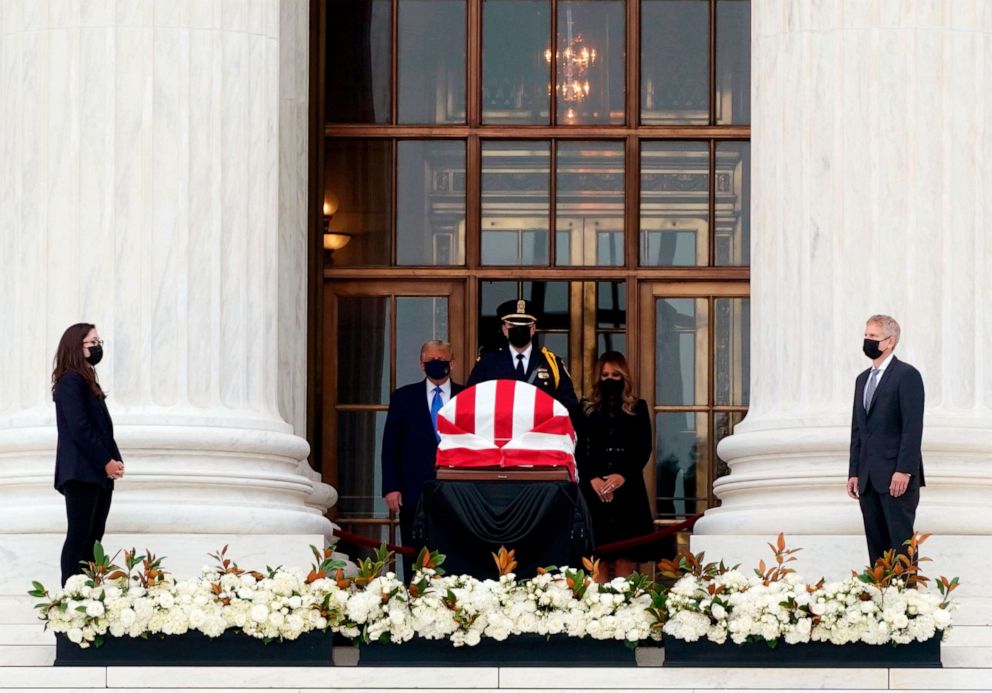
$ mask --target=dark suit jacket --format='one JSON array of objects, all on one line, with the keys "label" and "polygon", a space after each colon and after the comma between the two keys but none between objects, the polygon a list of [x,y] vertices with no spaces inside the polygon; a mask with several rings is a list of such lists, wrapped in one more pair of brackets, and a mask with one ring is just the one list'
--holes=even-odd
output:
[{"label": "dark suit jacket", "polygon": [[877,385],[870,411],[865,412],[864,394],[871,368],[857,376],[853,409],[849,477],[859,477],[859,491],[863,493],[869,484],[879,493],[887,493],[893,472],[911,473],[909,488],[918,488],[925,485],[921,448],[924,405],[924,387],[920,373],[912,366],[893,357]]},{"label": "dark suit jacket", "polygon": [[[404,509],[415,511],[424,483],[435,478],[435,468],[437,441],[430,415],[425,379],[399,388],[391,395],[383,436],[381,455],[382,471],[382,495],[397,491],[401,492]],[[456,395],[465,388],[451,381],[451,397]]]},{"label": "dark suit jacket", "polygon": [[104,400],[94,395],[80,374],[71,372],[65,374],[56,387],[54,393],[58,438],[56,455],[55,488],[61,492],[66,481],[79,481],[98,485],[111,490],[114,486],[113,481],[107,477],[105,466],[111,459],[123,460],[114,438],[112,421]]},{"label": "dark suit jacket", "polygon": [[[574,386],[561,358],[555,356],[560,379],[556,387],[552,370],[544,353],[535,344],[532,350],[524,380],[543,390],[566,406],[574,419],[580,412],[578,400],[574,391]],[[516,363],[514,359],[515,352],[508,348],[483,354],[472,370],[467,385],[472,386],[481,382],[500,379],[517,380]]]}]

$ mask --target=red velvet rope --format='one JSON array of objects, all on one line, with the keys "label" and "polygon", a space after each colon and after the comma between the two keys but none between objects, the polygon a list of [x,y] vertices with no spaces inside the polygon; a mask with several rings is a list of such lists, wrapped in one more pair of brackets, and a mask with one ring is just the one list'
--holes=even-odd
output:
[{"label": "red velvet rope", "polygon": [[[658,542],[678,532],[691,529],[703,513],[699,513],[682,522],[641,536],[597,546],[593,551],[593,555],[606,555],[627,549]],[[339,540],[352,545],[374,548],[379,548],[381,543],[367,537],[355,534],[338,528],[334,534]],[[392,544],[386,544],[387,549],[394,552],[405,556],[416,557],[420,551],[414,548]]]}]

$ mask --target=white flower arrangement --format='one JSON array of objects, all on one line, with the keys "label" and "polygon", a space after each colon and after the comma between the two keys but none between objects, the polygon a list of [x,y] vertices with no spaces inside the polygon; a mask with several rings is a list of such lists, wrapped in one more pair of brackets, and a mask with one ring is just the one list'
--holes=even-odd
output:
[{"label": "white flower arrangement", "polygon": [[413,581],[408,586],[387,570],[391,556],[382,548],[374,558],[359,562],[357,576],[347,577],[329,549],[313,549],[317,561],[309,572],[270,568],[264,573],[242,570],[226,556],[227,546],[215,555],[216,565],[205,567],[197,579],[177,580],[163,570],[155,555],[124,551],[125,569],[113,565],[100,546],[84,574],[72,576],[63,589],[51,595],[37,582],[30,594],[47,600],[36,606],[46,627],[84,648],[102,643],[103,638],[178,635],[192,631],[216,638],[230,629],[263,640],[294,640],[311,631],[337,632],[363,643],[383,642],[402,643],[417,638],[449,641],[456,647],[477,645],[484,638],[500,641],[516,635],[564,636],[636,643],[665,635],[692,642],[706,637],[715,643],[764,641],[899,644],[925,640],[950,629],[948,594],[958,583],[941,578],[941,596],[915,588],[923,578],[915,572],[866,579],[865,574],[834,583],[807,585],[783,564],[791,560],[780,535],[777,567],[766,570],[763,564],[753,577],[715,563],[703,565],[700,557],[685,553],[679,561],[662,561],[662,573],[679,578],[669,589],[639,574],[602,583],[594,582],[595,561],[584,560],[584,569],[559,568],[521,581],[514,574],[513,551],[494,554],[501,576],[483,580],[463,575],[444,575],[440,554],[421,551]]}]

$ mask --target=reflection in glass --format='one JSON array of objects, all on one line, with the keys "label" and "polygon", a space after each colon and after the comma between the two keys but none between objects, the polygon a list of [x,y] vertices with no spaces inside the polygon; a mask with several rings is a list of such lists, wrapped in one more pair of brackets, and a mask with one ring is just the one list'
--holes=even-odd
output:
[{"label": "reflection in glass", "polygon": [[624,332],[597,332],[597,356],[609,351],[618,351],[627,356],[626,335]]},{"label": "reflection in glass", "polygon": [[340,411],[338,415],[337,437],[338,501],[335,507],[341,517],[388,517],[388,512],[385,503],[381,496],[381,466],[378,462],[381,451],[381,442],[386,416],[386,411]]},{"label": "reflection in glass", "polygon": [[647,266],[682,266],[707,265],[709,260],[709,145],[705,142],[653,141],[643,143],[641,151],[641,197],[640,202],[641,264]]},{"label": "reflection in glass", "polygon": [[717,124],[746,124],[750,122],[750,2],[746,0],[717,0],[717,33],[716,108]]},{"label": "reflection in glass", "polygon": [[709,450],[708,445],[707,414],[703,412],[667,412],[656,414],[655,421],[656,440],[655,444],[657,516],[661,518],[684,517],[706,509],[709,492],[708,465]]},{"label": "reflection in glass", "polygon": [[[720,441],[724,438],[732,434],[735,426],[743,420],[746,412],[714,412],[714,429],[713,433],[716,447]],[[730,473],[730,469],[728,463],[717,455],[714,480]],[[719,451],[719,447],[715,448]]]},{"label": "reflection in glass", "polygon": [[717,265],[750,265],[750,141],[723,141],[716,144],[716,225],[715,252]]},{"label": "reflection in glass", "polygon": [[490,142],[482,144],[482,263],[488,265],[548,265],[548,258],[550,144],[546,141],[524,142]]},{"label": "reflection in glass", "polygon": [[578,142],[564,141],[558,144],[556,182],[556,265],[623,265],[624,153],[622,142]]},{"label": "reflection in glass", "polygon": [[465,176],[465,145],[463,141],[439,140],[430,141],[414,140],[401,140],[397,145],[397,264],[402,265],[464,265]]},{"label": "reflection in glass", "polygon": [[714,357],[715,405],[736,405],[747,406],[749,402],[749,340],[750,336],[749,315],[749,299],[741,298],[716,298],[714,302]]},{"label": "reflection in glass", "polygon": [[465,106],[466,28],[464,0],[399,0],[398,117],[400,123],[465,123]]},{"label": "reflection in glass", "polygon": [[563,124],[624,123],[624,86],[625,12],[623,0],[560,0],[558,4],[557,35],[557,55],[553,56],[549,47],[543,52],[547,65],[555,58],[557,71],[555,89],[557,104],[557,123]]},{"label": "reflection in glass", "polygon": [[596,319],[596,328],[626,328],[626,290],[624,281],[599,281],[596,287],[597,300]]},{"label": "reflection in glass", "polygon": [[655,400],[657,405],[708,405],[707,378],[707,300],[702,298],[662,298],[656,300],[656,341]]},{"label": "reflection in glass", "polygon": [[326,32],[326,88],[325,119],[331,123],[387,123],[390,119],[391,0],[328,0]]},{"label": "reflection in glass", "polygon": [[[419,367],[420,349],[424,342],[433,339],[448,340],[448,305],[447,298],[442,296],[429,296],[425,297],[396,297],[396,353],[397,387],[424,379],[424,374]],[[456,359],[461,360],[457,354]]]},{"label": "reflection in glass", "polygon": [[332,229],[352,234],[352,240],[343,248],[333,252],[334,265],[389,265],[391,257],[391,199],[391,174],[390,145],[388,141],[352,139],[330,139],[326,141],[324,202],[333,216],[330,223]]},{"label": "reflection in glass", "polygon": [[546,0],[483,0],[482,110],[483,122],[488,124],[515,123],[548,124],[550,120],[550,98],[548,92],[550,68],[544,57],[550,35],[550,3]]},{"label": "reflection in glass", "polygon": [[390,389],[390,351],[389,340],[390,310],[388,297],[341,297],[337,298],[338,327],[337,342],[338,404],[388,404]]},{"label": "reflection in glass", "polygon": [[661,124],[680,123],[705,124],[709,122],[709,2],[705,0],[641,0],[641,121],[645,124]]}]

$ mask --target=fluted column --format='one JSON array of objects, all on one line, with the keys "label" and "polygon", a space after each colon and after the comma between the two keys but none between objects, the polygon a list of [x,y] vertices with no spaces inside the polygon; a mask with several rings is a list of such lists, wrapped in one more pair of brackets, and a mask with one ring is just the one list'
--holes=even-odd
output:
[{"label": "fluted column", "polygon": [[832,535],[820,548],[845,547],[819,559],[825,567],[850,568],[865,562],[859,507],[844,494],[855,375],[870,364],[860,351],[864,320],[873,313],[888,313],[899,319],[904,335],[895,353],[921,370],[927,393],[923,450],[927,478],[916,527],[945,536],[992,535],[992,365],[992,309],[987,297],[992,286],[992,98],[987,94],[992,72],[992,4],[957,0],[915,1],[849,0],[830,2],[764,0],[752,3],[753,223],[751,305],[751,402],[749,414],[718,450],[733,471],[715,485],[723,507],[709,512],[697,526],[697,545],[765,552],[761,540],[780,531],[797,536],[794,543],[818,545],[811,535]]},{"label": "fluted column", "polygon": [[55,435],[49,380],[56,342],[69,323],[94,321],[107,343],[99,371],[129,473],[115,495],[108,531],[119,534],[326,535],[332,527],[322,513],[337,497],[306,465],[309,449],[303,434],[306,378],[306,175],[308,3],[304,0],[105,2],[16,0],[0,4],[0,290],[0,320],[5,332],[0,380],[0,533],[26,536],[63,531],[62,498],[51,488]]}]

